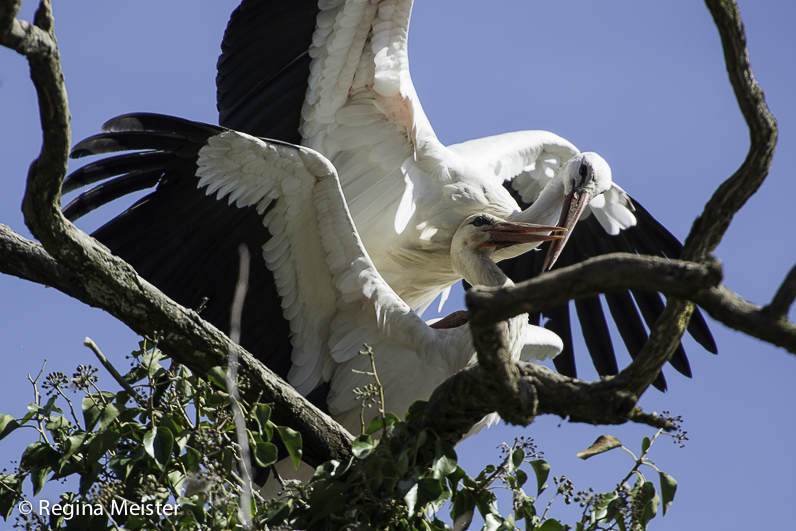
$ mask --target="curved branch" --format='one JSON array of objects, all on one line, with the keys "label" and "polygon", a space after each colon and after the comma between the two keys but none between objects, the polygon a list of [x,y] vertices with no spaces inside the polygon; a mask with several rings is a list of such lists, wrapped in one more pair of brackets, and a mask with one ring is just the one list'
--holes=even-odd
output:
[{"label": "curved branch", "polygon": [[718,285],[722,277],[721,265],[716,261],[705,265],[650,256],[639,256],[626,253],[614,253],[592,258],[575,265],[545,273],[509,288],[489,288],[475,285],[465,296],[470,318],[483,324],[495,323],[522,313],[531,313],[566,303],[570,300],[613,291],[633,289],[660,292],[670,297],[690,298],[699,291]]},{"label": "curved branch", "polygon": [[[54,286],[91,306],[102,308],[141,335],[158,339],[160,346],[174,359],[202,375],[215,366],[226,366],[228,354],[234,345],[223,333],[204,321],[194,312],[174,303],[153,286],[139,277],[131,267],[63,217],[60,208],[60,191],[63,178],[66,173],[70,141],[69,110],[53,28],[50,0],[43,0],[36,15],[34,27],[11,18],[9,28],[9,13],[17,13],[8,2],[3,3],[0,21],[7,25],[0,28],[1,43],[26,55],[30,63],[31,77],[37,90],[43,134],[43,144],[40,156],[30,167],[23,207],[25,221],[34,236],[41,241],[41,247],[18,236],[3,226],[3,242],[0,247],[4,255],[11,255],[13,266],[3,266],[4,271],[34,281]],[[259,399],[279,404],[273,411],[273,420],[302,432],[305,449],[305,460],[312,466],[328,460],[349,458],[351,434],[313,406],[243,349],[239,349],[239,375],[252,383],[245,394],[246,399],[252,401]]]},{"label": "curved branch", "polygon": [[[109,263],[120,274],[129,276],[128,283],[109,287],[102,278],[78,276],[55,260],[38,244],[23,238],[4,225],[0,224],[0,272],[52,287],[90,306],[104,309],[142,336],[157,338],[160,348],[178,362],[185,365],[198,374],[206,374],[208,370],[216,366],[226,366],[230,350],[234,345],[222,332],[200,318],[198,314],[177,304],[135,274],[125,263],[101,249],[87,255],[93,260]],[[238,347],[238,371],[241,378],[249,381],[250,385],[241,391],[246,400],[252,402],[258,401],[278,404],[272,410],[272,419],[278,424],[284,424],[302,433],[304,448],[304,460],[314,466],[331,459],[343,460],[350,457],[350,442],[353,437],[338,424],[307,401],[290,386],[242,348]],[[112,292],[116,304],[109,304],[105,292]]]},{"label": "curved branch", "polygon": [[706,0],[706,4],[712,15],[720,35],[728,74],[742,113],[749,127],[751,144],[746,159],[738,170],[718,188],[706,205],[702,214],[696,219],[686,240],[681,259],[700,262],[706,260],[720,242],[734,215],[757,190],[763,182],[768,173],[776,146],[778,132],[776,121],[766,105],[763,91],[754,78],[749,61],[744,29],[737,5],[732,0]]},{"label": "curved branch", "polygon": [[[763,308],[742,298],[725,286],[721,285],[697,294],[692,299],[713,318],[727,326],[745,333],[751,336],[783,348],[796,355],[796,325],[788,321],[784,314],[778,316],[770,309],[773,304]],[[791,288],[796,274],[793,269],[788,276]]]},{"label": "curved branch", "polygon": [[772,320],[780,320],[786,317],[789,310],[796,299],[796,266],[794,266],[786,276],[777,292],[774,296],[770,304],[766,306],[763,310]]}]

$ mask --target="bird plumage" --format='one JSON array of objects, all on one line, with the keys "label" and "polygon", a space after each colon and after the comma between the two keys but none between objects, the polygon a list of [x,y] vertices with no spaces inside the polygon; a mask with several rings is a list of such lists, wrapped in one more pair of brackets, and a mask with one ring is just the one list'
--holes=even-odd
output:
[{"label": "bird plumage", "polygon": [[[576,147],[552,133],[525,131],[470,141],[445,148],[437,140],[412,87],[406,49],[410,2],[381,2],[363,7],[355,2],[327,1],[320,7],[312,0],[291,3],[244,1],[231,17],[219,60],[218,91],[221,124],[252,133],[315,146],[335,162],[355,221],[380,270],[413,305],[453,281],[444,251],[436,255],[432,251],[435,244],[448,242],[459,221],[479,209],[465,210],[450,217],[449,205],[475,199],[472,203],[524,211],[563,163],[577,153]],[[194,306],[195,297],[211,296],[206,316],[225,326],[227,254],[205,247],[201,250],[206,266],[181,266],[176,256],[154,263],[148,247],[133,242],[141,231],[179,248],[183,257],[196,256],[202,235],[223,249],[229,236],[252,239],[247,233],[257,224],[240,211],[233,214],[211,204],[193,189],[192,173],[183,166],[136,170],[125,175],[122,162],[114,171],[105,166],[105,176],[120,176],[78,200],[69,214],[76,216],[126,192],[158,183],[158,190],[99,231],[99,236],[135,266],[152,274],[154,282],[182,302]],[[631,201],[617,186],[603,195],[611,200],[603,203],[596,197],[584,215],[588,230],[576,230],[562,256],[564,264],[610,249],[671,254],[681,245],[641,208],[644,226],[631,227],[610,239],[621,227],[629,227],[639,212],[631,214]],[[622,336],[633,356],[646,335],[636,303],[649,326],[662,305],[659,294],[621,294],[606,296]],[[575,304],[599,373],[616,373],[616,363],[598,297]],[[276,342],[269,339],[286,336],[285,330],[266,337],[257,326],[263,319],[253,315],[244,327],[244,344],[253,350]],[[541,259],[525,255],[504,264],[517,280],[539,272],[541,265],[520,267]],[[564,337],[571,337],[567,307],[549,310],[548,325]],[[451,175],[461,175],[461,168],[476,168],[480,178],[458,190],[444,189]],[[710,350],[716,347],[698,313],[689,330]],[[574,376],[574,359],[570,339],[564,353],[555,361],[559,370]],[[262,275],[264,293],[272,283],[267,272]],[[689,373],[683,352],[677,369]],[[188,230],[189,225],[203,227],[200,237]],[[176,235],[152,234],[168,226]],[[202,205],[196,210],[175,204]],[[499,184],[514,175],[505,189]],[[428,256],[444,256],[439,264]],[[541,323],[541,316],[531,316],[533,322]]]}]

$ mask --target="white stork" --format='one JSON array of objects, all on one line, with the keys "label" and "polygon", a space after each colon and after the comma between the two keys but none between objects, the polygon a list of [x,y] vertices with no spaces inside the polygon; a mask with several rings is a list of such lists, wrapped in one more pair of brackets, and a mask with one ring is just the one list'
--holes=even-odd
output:
[{"label": "white stork", "polygon": [[[460,278],[450,264],[450,247],[454,231],[467,216],[484,211],[514,221],[573,224],[577,216],[559,218],[559,213],[593,213],[606,234],[614,235],[636,224],[632,203],[620,188],[611,184],[610,168],[597,154],[582,154],[568,141],[545,131],[527,131],[495,136],[445,147],[436,138],[415,93],[409,73],[407,43],[411,0],[360,2],[352,0],[302,1],[288,3],[244,2],[232,16],[222,47],[218,78],[220,122],[236,130],[302,143],[327,156],[337,168],[351,214],[363,241],[379,271],[402,298],[413,307],[422,307]],[[151,280],[185,304],[197,306],[191,298],[203,290],[214,304],[226,298],[204,274],[218,270],[211,259],[206,272],[175,265],[170,270],[179,288],[157,281],[165,262],[132,243],[137,233],[158,231],[151,213],[181,212],[181,219],[161,225],[169,230],[191,223],[204,223],[210,208],[187,209],[202,200],[192,193],[191,172],[158,164],[154,155],[142,166],[143,158],[123,159],[91,166],[68,183],[66,190],[109,176],[124,175],[78,198],[67,211],[73,218],[133,189],[160,185],[154,194],[98,232],[101,239],[141,270],[156,269]],[[618,305],[634,317],[632,333],[619,327],[631,353],[643,342],[644,328],[628,293]],[[642,252],[661,252],[655,247],[668,246],[664,252],[672,257],[679,243],[642,210],[658,233]],[[174,236],[185,256],[205,256],[208,247],[193,237]],[[601,339],[593,347],[610,360],[597,368],[601,374],[617,372],[610,340]],[[170,152],[172,139],[165,134],[160,145],[146,144],[157,152]],[[242,233],[249,222],[230,220],[230,233]],[[645,319],[650,320],[659,297],[642,306]],[[512,257],[528,247],[499,252],[494,259]],[[605,326],[601,308],[590,328]],[[572,192],[579,194],[571,209],[563,203]],[[503,184],[509,180],[523,210]],[[207,239],[215,242],[223,236],[208,234]],[[711,349],[709,330],[704,344]],[[688,373],[687,359],[679,369]],[[565,372],[575,373],[573,361]],[[227,260],[220,251],[218,262]],[[224,219],[232,214],[218,213]]]},{"label": "white stork", "polygon": [[[431,328],[395,293],[379,274],[359,238],[338,181],[336,169],[326,158],[311,149],[254,138],[242,133],[222,130],[209,138],[198,152],[198,186],[239,208],[255,207],[272,237],[262,249],[263,259],[276,278],[277,289],[283,301],[284,315],[293,329],[293,368],[288,381],[305,396],[326,381],[331,383],[326,405],[335,419],[354,434],[360,425],[360,406],[351,390],[373,381],[366,373],[370,360],[358,354],[364,342],[372,347],[388,410],[403,415],[414,400],[427,399],[441,382],[476,360],[468,325],[447,329]],[[562,238],[549,232],[562,230],[555,227],[504,221],[488,213],[474,214],[462,221],[452,237],[451,267],[472,284],[500,287],[514,285],[490,258],[495,251],[519,244]],[[559,337],[550,331],[528,324],[527,314],[509,320],[509,345],[514,359],[541,360],[557,356],[563,346]],[[493,415],[482,424],[497,421]],[[366,423],[375,415],[369,412]]]}]

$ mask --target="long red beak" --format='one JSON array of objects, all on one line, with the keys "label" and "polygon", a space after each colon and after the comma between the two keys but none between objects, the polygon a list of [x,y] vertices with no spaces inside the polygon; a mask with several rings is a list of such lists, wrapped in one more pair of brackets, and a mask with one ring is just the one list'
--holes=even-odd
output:
[{"label": "long red beak", "polygon": [[561,227],[540,225],[516,222],[503,222],[490,229],[491,239],[486,245],[494,245],[501,248],[517,244],[526,243],[539,242],[551,240],[558,240],[565,237],[563,234],[552,234],[552,232],[559,232],[568,230]]},{"label": "long red beak", "polygon": [[591,200],[591,195],[587,192],[583,191],[579,192],[577,189],[573,189],[566,199],[560,216],[559,225],[567,230],[563,237],[553,242],[550,247],[543,266],[543,272],[551,269],[559,257],[564,248],[575,225],[581,216],[585,208]]}]

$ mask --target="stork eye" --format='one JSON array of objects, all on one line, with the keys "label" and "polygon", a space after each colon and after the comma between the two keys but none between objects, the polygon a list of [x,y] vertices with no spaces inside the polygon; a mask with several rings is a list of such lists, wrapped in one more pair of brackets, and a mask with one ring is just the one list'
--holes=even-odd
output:
[{"label": "stork eye", "polygon": [[476,227],[480,227],[489,224],[489,222],[486,218],[482,216],[479,216],[473,220],[472,224]]},{"label": "stork eye", "polygon": [[586,163],[582,163],[578,170],[579,174],[582,178],[586,178],[588,174],[588,167]]}]

